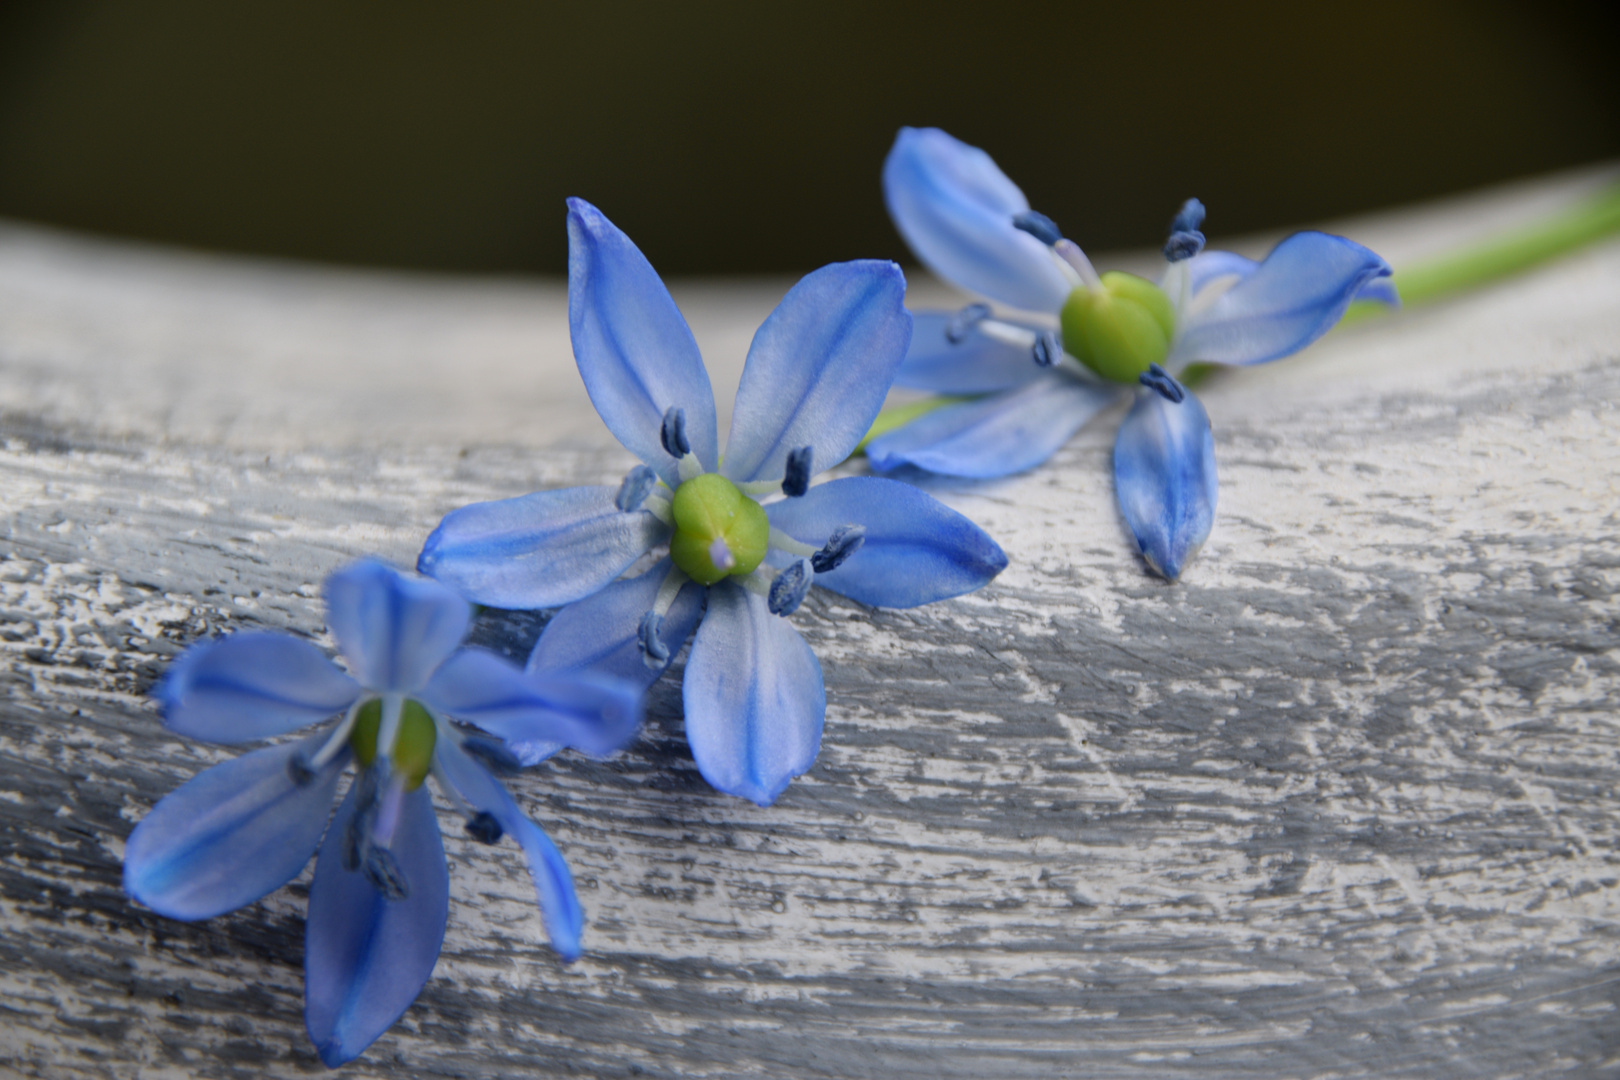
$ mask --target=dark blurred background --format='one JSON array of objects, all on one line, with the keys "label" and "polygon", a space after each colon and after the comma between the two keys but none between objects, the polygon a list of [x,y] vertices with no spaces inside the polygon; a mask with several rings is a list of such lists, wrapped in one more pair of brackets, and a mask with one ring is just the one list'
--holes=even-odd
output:
[{"label": "dark blurred background", "polygon": [[565,263],[562,198],[578,193],[602,206],[667,274],[801,271],[836,258],[905,254],[880,202],[879,166],[898,125],[938,125],[989,150],[1038,206],[1089,248],[1155,245],[1180,199],[1202,196],[1213,235],[1319,220],[1620,155],[1620,77],[1614,4],[1467,2],[1104,4],[818,2],[814,4],[0,2],[0,216],[215,249],[414,268],[562,273]]}]

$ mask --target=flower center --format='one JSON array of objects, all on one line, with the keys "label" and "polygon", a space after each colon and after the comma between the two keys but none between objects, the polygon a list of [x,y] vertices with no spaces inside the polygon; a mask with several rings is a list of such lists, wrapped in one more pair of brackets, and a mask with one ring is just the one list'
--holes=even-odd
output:
[{"label": "flower center", "polygon": [[[402,704],[399,729],[392,755],[392,765],[395,772],[404,778],[406,790],[413,790],[422,784],[431,767],[436,739],[435,724],[427,711],[414,700],[406,699]],[[379,698],[367,702],[358,710],[350,735],[350,744],[361,767],[369,767],[377,756],[377,744],[382,715],[382,703]]]},{"label": "flower center", "polygon": [[762,506],[741,492],[734,483],[715,473],[706,473],[680,483],[671,502],[674,532],[669,553],[674,563],[691,579],[703,585],[712,585],[727,576],[745,576],[756,569],[768,550],[770,526]]},{"label": "flower center", "polygon": [[1169,297],[1153,283],[1125,272],[1111,271],[1101,275],[1101,288],[1074,288],[1060,314],[1064,349],[1099,375],[1114,382],[1135,383],[1140,375],[1166,358],[1175,327],[1175,313]]}]

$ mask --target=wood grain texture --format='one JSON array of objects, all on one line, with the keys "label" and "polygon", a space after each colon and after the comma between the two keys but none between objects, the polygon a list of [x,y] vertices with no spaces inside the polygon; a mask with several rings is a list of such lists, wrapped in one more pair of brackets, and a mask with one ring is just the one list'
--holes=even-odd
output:
[{"label": "wood grain texture", "polygon": [[[677,681],[655,687],[648,730],[607,762],[565,754],[512,784],[570,859],[588,913],[585,958],[565,968],[548,952],[519,851],[450,839],[451,923],[436,974],[407,1016],[346,1072],[355,1076],[960,1077],[1587,1077],[1620,1073],[1620,790],[1620,424],[1620,244],[1609,244],[1466,300],[1336,334],[1294,361],[1216,379],[1200,392],[1215,424],[1223,499],[1214,537],[1179,586],[1145,576],[1113,509],[1108,463],[1116,412],[1100,418],[1044,469],[997,483],[923,482],[1000,539],[1013,565],[983,593],[910,612],[876,611],[818,591],[794,618],[826,669],[830,713],[819,763],[767,811],[708,790],[683,747]],[[309,876],[232,915],[192,925],[162,919],[123,897],[118,867],[127,833],[163,794],[229,752],[169,736],[144,695],[170,656],[199,636],[260,626],[325,638],[317,588],[326,571],[365,551],[408,563],[439,515],[462,503],[550,486],[615,481],[632,461],[595,425],[568,358],[562,290],[556,284],[439,281],[208,259],[10,229],[0,232],[0,643],[6,658],[0,741],[0,1068],[38,1078],[283,1077],[322,1071],[301,1028],[303,915]],[[1568,197],[1587,175],[1352,228],[1396,259]],[[678,286],[727,404],[750,334],[787,282]],[[477,638],[521,656],[545,616],[487,613]]]}]

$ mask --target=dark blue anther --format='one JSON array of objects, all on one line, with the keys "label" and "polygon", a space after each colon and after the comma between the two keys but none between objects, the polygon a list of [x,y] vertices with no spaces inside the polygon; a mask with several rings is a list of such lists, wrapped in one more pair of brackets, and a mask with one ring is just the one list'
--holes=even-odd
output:
[{"label": "dark blue anther", "polygon": [[1205,245],[1205,238],[1203,233],[1191,229],[1191,231],[1175,231],[1168,238],[1163,248],[1163,253],[1166,260],[1173,263],[1189,259],[1202,251]]},{"label": "dark blue anther", "polygon": [[946,340],[951,344],[958,344],[965,339],[972,330],[991,315],[990,305],[983,303],[974,303],[965,306],[955,313],[947,323],[945,329]]},{"label": "dark blue anther", "polygon": [[646,465],[638,465],[626,474],[615,497],[615,504],[621,512],[630,512],[639,509],[658,481],[658,475]]},{"label": "dark blue anther", "polygon": [[813,448],[808,445],[790,451],[786,460],[784,477],[781,487],[783,494],[790,497],[801,497],[807,492],[812,472]]},{"label": "dark blue anther", "polygon": [[351,872],[360,869],[361,851],[365,844],[366,823],[362,814],[356,813],[350,820],[342,840],[341,859],[344,869]]},{"label": "dark blue anther", "polygon": [[1186,391],[1165,369],[1156,363],[1150,365],[1150,369],[1139,376],[1140,383],[1153,390],[1172,403],[1179,404],[1185,399]]},{"label": "dark blue anther", "polygon": [[690,452],[690,444],[686,436],[684,410],[677,406],[672,406],[666,412],[663,417],[660,435],[663,448],[673,457],[680,459]]},{"label": "dark blue anther", "polygon": [[1054,245],[1064,237],[1058,227],[1048,216],[1032,210],[1013,214],[1012,222],[1015,227],[1030,234],[1048,246]]},{"label": "dark blue anther", "polygon": [[411,891],[406,877],[389,849],[372,844],[366,851],[364,859],[364,872],[368,880],[377,891],[388,900],[395,901],[407,899]]},{"label": "dark blue anther", "polygon": [[805,598],[815,573],[810,559],[800,558],[779,573],[771,585],[767,596],[768,608],[772,614],[785,617],[796,611]]},{"label": "dark blue anther", "polygon": [[1040,334],[1036,339],[1032,348],[1032,356],[1036,364],[1041,367],[1051,367],[1063,356],[1063,349],[1061,341],[1057,333],[1048,331]]},{"label": "dark blue anther", "polygon": [[348,872],[360,869],[364,849],[369,845],[368,835],[376,816],[379,791],[378,768],[372,767],[361,771],[357,780],[356,807],[344,835],[341,849],[342,865]]},{"label": "dark blue anther", "polygon": [[1206,214],[1204,204],[1196,198],[1189,198],[1183,205],[1177,213],[1170,227],[1170,232],[1195,232],[1200,229]]},{"label": "dark blue anther", "polygon": [[851,524],[841,526],[834,530],[822,548],[811,557],[811,567],[817,573],[828,573],[835,569],[860,549],[864,543],[866,529],[862,525]]},{"label": "dark blue anther", "polygon": [[489,811],[479,811],[464,824],[465,831],[480,843],[491,845],[497,843],[504,834],[504,829]]},{"label": "dark blue anther", "polygon": [[669,662],[669,650],[659,637],[662,619],[656,612],[649,611],[644,616],[639,627],[639,641],[644,661],[648,667],[658,668]]},{"label": "dark blue anther", "polygon": [[475,736],[470,736],[463,739],[461,747],[464,752],[491,772],[499,776],[508,776],[515,775],[522,770],[522,761],[500,740]]},{"label": "dark blue anther", "polygon": [[289,777],[298,788],[307,787],[316,777],[317,771],[311,763],[307,754],[300,750],[294,753],[288,760],[287,764]]}]

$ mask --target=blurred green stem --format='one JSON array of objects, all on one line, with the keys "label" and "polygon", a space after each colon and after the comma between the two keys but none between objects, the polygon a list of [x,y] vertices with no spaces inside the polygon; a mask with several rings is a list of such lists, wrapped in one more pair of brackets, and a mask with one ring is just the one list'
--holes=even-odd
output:
[{"label": "blurred green stem", "polygon": [[[1546,219],[1490,240],[1396,270],[1393,277],[1404,306],[1420,305],[1490,283],[1528,269],[1620,231],[1620,184],[1616,184],[1590,198]],[[1380,304],[1359,301],[1347,312],[1344,322],[1352,321],[1389,310]]]},{"label": "blurred green stem", "polygon": [[[1497,237],[1396,270],[1393,279],[1405,308],[1419,306],[1495,282],[1581,248],[1620,231],[1620,182],[1593,196],[1543,220]],[[940,407],[970,398],[941,396],[913,402],[883,410],[857,449],[859,453],[871,440]],[[1340,325],[1390,313],[1394,310],[1376,302],[1360,301],[1351,304]],[[1211,366],[1194,364],[1183,373],[1181,381],[1189,385],[1201,382]]]},{"label": "blurred green stem", "polygon": [[886,408],[882,410],[853,453],[862,453],[870,441],[943,406],[973,400],[967,396],[940,395]]}]

